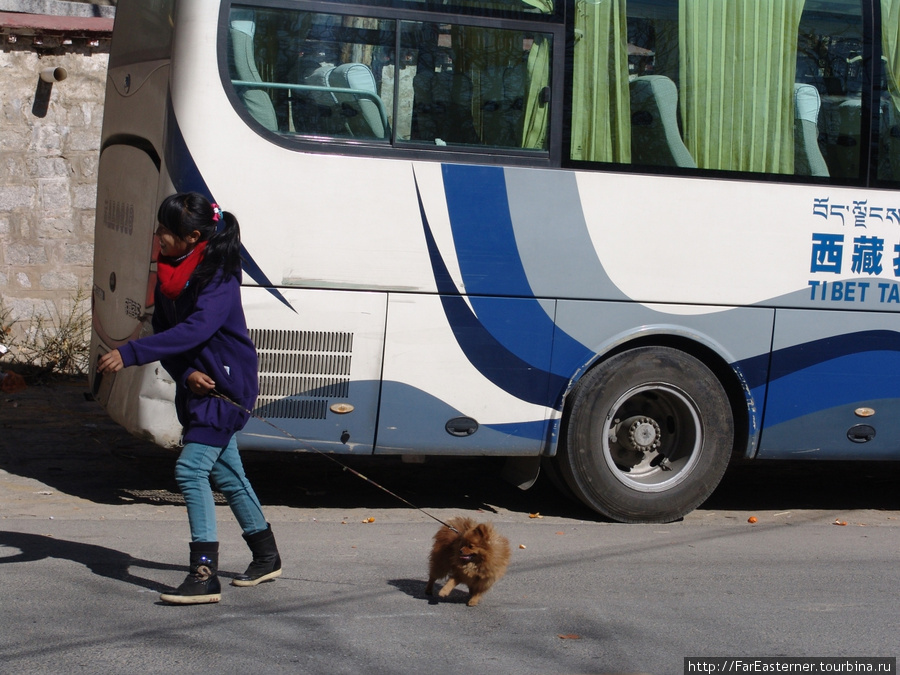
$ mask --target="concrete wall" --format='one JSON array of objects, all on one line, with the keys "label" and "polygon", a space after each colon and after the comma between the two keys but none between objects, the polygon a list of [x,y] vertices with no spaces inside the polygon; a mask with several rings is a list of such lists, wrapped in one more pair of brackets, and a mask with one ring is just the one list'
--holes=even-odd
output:
[{"label": "concrete wall", "polygon": [[[10,30],[8,20],[5,27],[0,21],[0,179],[0,300],[9,317],[18,321],[13,330],[21,334],[36,315],[52,318],[69,314],[77,296],[87,305],[92,283],[93,233],[99,152],[109,40],[108,34],[70,37],[63,32]],[[69,75],[64,81],[40,85],[39,73],[49,67],[64,67]]]}]

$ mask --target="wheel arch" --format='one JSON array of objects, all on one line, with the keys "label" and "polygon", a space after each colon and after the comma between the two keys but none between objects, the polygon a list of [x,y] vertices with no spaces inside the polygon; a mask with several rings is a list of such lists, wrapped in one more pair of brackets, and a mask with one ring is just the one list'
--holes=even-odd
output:
[{"label": "wheel arch", "polygon": [[585,375],[602,363],[619,354],[641,347],[667,347],[686,353],[699,361],[712,371],[724,388],[730,404],[734,426],[734,440],[731,462],[752,458],[756,447],[758,434],[757,406],[745,382],[743,375],[730,364],[736,362],[718,342],[706,336],[682,330],[673,330],[669,327],[645,327],[640,333],[621,338],[597,351],[594,358],[576,373],[563,396],[560,429],[552,454],[556,454],[559,439],[565,434],[569,423],[571,394]]}]

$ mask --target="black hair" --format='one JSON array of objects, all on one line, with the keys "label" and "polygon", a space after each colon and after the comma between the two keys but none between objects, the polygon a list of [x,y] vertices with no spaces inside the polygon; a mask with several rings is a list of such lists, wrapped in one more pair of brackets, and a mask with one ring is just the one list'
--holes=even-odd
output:
[{"label": "black hair", "polygon": [[174,194],[165,198],[158,208],[157,221],[182,240],[196,230],[200,233],[200,241],[208,242],[201,262],[193,273],[191,287],[197,292],[207,285],[220,270],[241,280],[240,231],[238,221],[233,214],[223,211],[215,211],[212,204],[203,196],[195,192]]}]

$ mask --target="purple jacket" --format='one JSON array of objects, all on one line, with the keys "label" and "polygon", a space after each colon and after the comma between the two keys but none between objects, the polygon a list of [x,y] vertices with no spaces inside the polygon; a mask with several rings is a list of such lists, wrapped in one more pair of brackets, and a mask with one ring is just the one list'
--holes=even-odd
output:
[{"label": "purple jacket", "polygon": [[[183,429],[183,441],[224,447],[235,433],[244,427],[250,415],[242,409],[252,409],[259,393],[257,352],[249,336],[240,296],[240,283],[236,277],[219,274],[195,297],[190,286],[174,301],[164,296],[157,284],[152,324],[155,334],[124,344],[119,350],[125,366],[140,365],[160,361],[176,383],[176,410]],[[187,377],[195,370],[209,375],[215,382],[217,391],[239,404],[240,408],[218,397],[193,395],[187,386]]]}]

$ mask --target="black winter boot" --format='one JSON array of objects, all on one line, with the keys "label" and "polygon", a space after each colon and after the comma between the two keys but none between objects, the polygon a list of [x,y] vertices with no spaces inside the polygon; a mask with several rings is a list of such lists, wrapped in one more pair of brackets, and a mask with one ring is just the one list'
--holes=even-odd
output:
[{"label": "black winter boot", "polygon": [[272,530],[269,524],[267,529],[250,535],[242,534],[251,551],[253,559],[244,574],[236,576],[232,581],[232,585],[241,587],[254,586],[262,582],[274,579],[282,574],[281,561]]},{"label": "black winter boot", "polygon": [[221,600],[221,585],[217,576],[218,560],[218,542],[190,542],[190,571],[183,583],[174,591],[160,595],[160,601],[171,604],[193,604],[216,603]]}]

